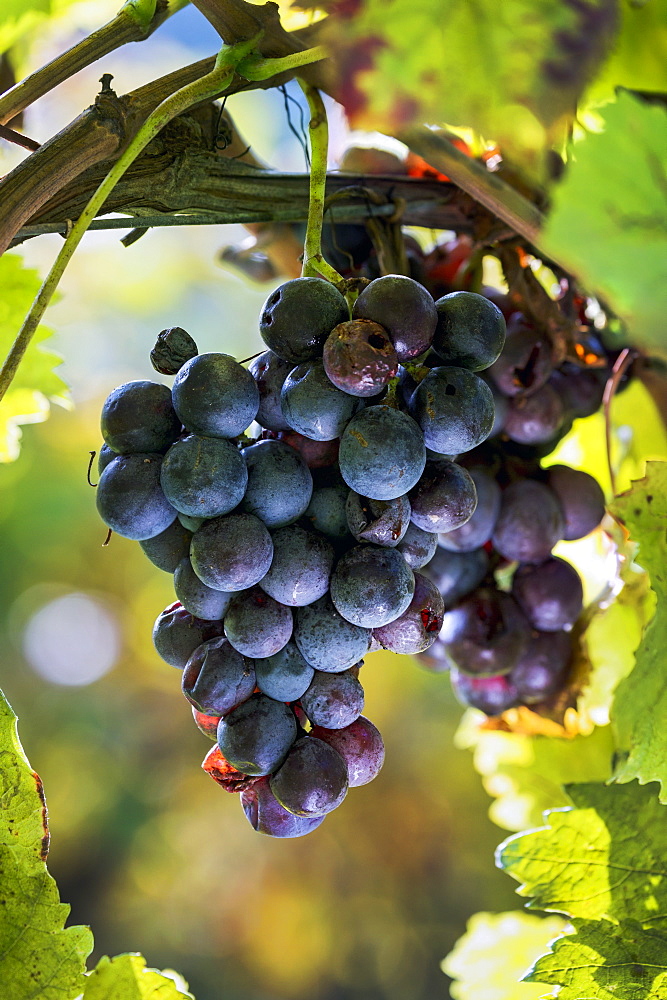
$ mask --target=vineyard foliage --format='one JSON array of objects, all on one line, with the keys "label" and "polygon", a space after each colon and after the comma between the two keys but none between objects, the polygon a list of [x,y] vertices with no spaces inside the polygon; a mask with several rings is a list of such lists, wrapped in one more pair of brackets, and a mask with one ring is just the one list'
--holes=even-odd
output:
[{"label": "vineyard foliage", "polygon": [[[667,677],[663,666],[667,632],[667,462],[643,460],[665,455],[665,387],[659,393],[656,409],[644,385],[633,384],[608,413],[618,496],[613,497],[604,448],[605,418],[601,413],[577,422],[550,462],[574,454],[576,466],[591,470],[607,488],[610,515],[605,523],[619,573],[602,598],[589,582],[589,619],[573,703],[558,721],[522,709],[510,711],[498,726],[468,710],[456,735],[457,746],[469,749],[489,796],[492,821],[513,834],[498,849],[496,864],[519,883],[518,893],[532,912],[478,913],[443,965],[454,1000],[530,1000],[555,995],[564,1000],[665,1000],[667,996],[667,821]],[[308,46],[324,42],[329,52],[318,83],[342,104],[352,128],[375,130],[417,146],[429,125],[458,132],[476,156],[499,147],[503,157],[497,175],[460,155],[435,164],[504,224],[529,251],[544,285],[567,272],[609,318],[605,333],[616,347],[640,351],[664,380],[667,234],[667,4],[662,0],[599,0],[462,4],[453,0],[354,0],[314,4],[304,1],[279,6],[285,28],[307,25]],[[41,781],[31,768],[18,739],[14,714],[3,696],[0,702],[0,783],[3,811],[0,823],[0,976],[4,1000],[185,1000],[192,995],[179,974],[149,969],[141,955],[126,954],[86,967],[94,942],[88,927],[66,925],[69,911],[46,867],[48,828]],[[39,325],[0,404],[0,463],[19,458],[20,425],[46,420],[51,403],[72,407],[48,326]],[[40,30],[78,7],[69,0],[9,0],[0,12],[0,47],[14,66],[33,71],[30,48]],[[7,355],[41,283],[16,250],[0,258],[0,349]],[[256,8],[239,0],[193,0],[215,27],[232,24],[223,41],[237,42],[234,31]],[[122,10],[145,29],[168,5],[148,0],[130,0]],[[553,168],[553,152],[561,157],[562,177]],[[99,0],[100,24],[111,11]],[[11,178],[0,181],[0,204]],[[26,170],[33,152],[14,171]]]}]

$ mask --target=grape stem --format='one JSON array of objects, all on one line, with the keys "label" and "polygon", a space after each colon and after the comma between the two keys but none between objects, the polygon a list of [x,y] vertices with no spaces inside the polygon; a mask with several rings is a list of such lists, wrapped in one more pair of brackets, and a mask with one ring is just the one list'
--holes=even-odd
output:
[{"label": "grape stem", "polygon": [[77,221],[72,227],[19,332],[0,371],[0,400],[4,397],[43,315],[74,252],[90,224],[121,177],[149,142],[175,117],[199,102],[213,99],[229,84],[239,63],[254,51],[260,37],[260,33],[252,39],[222,48],[211,72],[182,88],[163,101],[148,117],[96,190]]},{"label": "grape stem", "polygon": [[326,111],[320,92],[301,77],[296,77],[298,82],[307,100],[310,112],[309,130],[311,153],[311,165],[309,185],[309,202],[302,269],[302,277],[322,277],[335,284],[342,282],[342,276],[324,260],[321,247],[321,239],[324,209],[328,146],[328,123]]}]

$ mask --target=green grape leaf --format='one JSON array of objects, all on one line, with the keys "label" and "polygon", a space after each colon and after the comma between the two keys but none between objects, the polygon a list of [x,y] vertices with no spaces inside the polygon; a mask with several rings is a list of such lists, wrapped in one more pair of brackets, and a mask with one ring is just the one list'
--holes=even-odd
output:
[{"label": "green grape leaf", "polygon": [[0,779],[2,814],[0,821],[0,978],[3,1000],[69,1000],[83,989],[86,958],[92,949],[92,936],[89,928],[78,926],[64,928],[70,909],[68,905],[60,903],[56,884],[48,873],[44,862],[48,844],[45,806],[39,778],[30,767],[17,736],[15,715],[0,691]]},{"label": "green grape leaf", "polygon": [[519,831],[542,824],[545,810],[569,805],[570,801],[563,787],[566,783],[604,781],[611,777],[611,765],[614,746],[610,727],[596,727],[590,735],[579,735],[571,739],[555,739],[542,736],[530,736],[496,730],[485,730],[474,724],[467,712],[456,735],[456,744],[473,749],[475,767],[482,776],[485,790],[496,799],[489,808],[490,818],[498,825],[508,830]]},{"label": "green grape leaf", "polygon": [[[49,399],[64,406],[70,406],[67,386],[54,369],[63,361],[58,354],[43,346],[53,334],[48,328],[40,325],[5,396],[0,402],[0,462],[14,460],[19,454],[20,425],[45,420],[49,412]],[[0,302],[0,356],[6,356],[41,283],[37,270],[23,267],[22,259],[18,255],[6,254],[0,257],[0,286],[4,289]]]},{"label": "green grape leaf", "polygon": [[419,5],[407,0],[356,0],[352,3],[334,4],[325,35],[336,57],[339,71],[339,98],[355,127],[397,133],[402,127],[423,121],[471,127],[501,145],[508,155],[528,163],[543,151],[550,132],[572,121],[579,97],[610,50],[619,22],[616,0],[589,0],[585,3],[543,0],[537,14],[533,0],[477,0],[476,4],[450,0],[423,0]]},{"label": "green grape leaf", "polygon": [[552,953],[540,958],[526,978],[528,981],[561,986],[557,1000],[664,1000],[667,995],[667,934],[655,929],[646,930],[634,921],[622,921],[617,925],[605,920],[597,921],[574,920],[573,924],[577,933],[564,935],[552,945]]},{"label": "green grape leaf", "polygon": [[179,987],[183,984],[180,976],[178,986],[172,974],[168,976],[154,969],[146,968],[146,960],[139,954],[124,954],[112,958],[102,957],[95,969],[89,974],[81,1000],[192,1000],[192,995]]},{"label": "green grape leaf", "polygon": [[527,906],[587,919],[634,919],[645,925],[667,921],[667,818],[652,786],[635,785],[579,784],[566,787],[575,808],[550,811],[546,817],[548,826],[509,838],[497,850],[497,864],[520,882],[519,895],[533,897]]},{"label": "green grape leaf", "polygon": [[511,911],[495,914],[482,912],[476,914],[468,921],[466,933],[458,940],[453,949],[441,964],[442,970],[455,981],[450,986],[450,996],[456,1000],[537,1000],[544,996],[544,988],[519,982],[528,969],[545,950],[552,939],[563,932],[566,925],[561,917],[542,918],[519,911]]},{"label": "green grape leaf", "polygon": [[652,588],[657,596],[656,614],[646,629],[636,655],[635,668],[618,686],[612,710],[612,721],[616,730],[618,747],[623,756],[614,776],[620,781],[660,782],[662,801],[667,800],[667,731],[664,723],[667,716],[667,675],[664,668],[664,651],[667,640],[667,541],[665,529],[667,518],[667,462],[647,462],[645,478],[635,483],[630,491],[616,498],[611,510],[624,522],[632,538],[639,546],[637,561],[648,571]]},{"label": "green grape leaf", "polygon": [[598,103],[612,99],[617,86],[648,92],[665,92],[667,88],[667,4],[662,0],[638,3],[633,0],[620,0],[621,28],[615,41],[612,53],[596,78],[586,96],[586,102]]},{"label": "green grape leaf", "polygon": [[604,108],[604,131],[589,135],[575,146],[574,153],[563,180],[553,191],[553,206],[541,239],[541,246],[575,274],[584,286],[602,296],[627,324],[633,343],[667,351],[664,320],[667,309],[667,284],[664,279],[664,261],[667,256],[667,110],[662,106],[650,105],[626,92],[621,92],[616,102]]}]

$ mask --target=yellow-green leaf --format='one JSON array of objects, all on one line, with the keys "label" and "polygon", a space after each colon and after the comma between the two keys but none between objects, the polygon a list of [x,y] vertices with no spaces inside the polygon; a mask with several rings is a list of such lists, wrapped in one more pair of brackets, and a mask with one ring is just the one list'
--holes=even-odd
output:
[{"label": "yellow-green leaf", "polygon": [[124,954],[113,958],[103,957],[88,978],[82,1000],[192,1000],[192,994],[182,990],[171,975],[168,976],[154,969],[146,968],[146,960],[140,954]]},{"label": "yellow-green leaf", "polygon": [[667,935],[655,929],[646,930],[633,921],[623,921],[618,925],[603,921],[573,921],[576,933],[563,936],[553,944],[551,953],[540,958],[531,973],[526,977],[527,981],[559,985],[558,1000],[662,1000],[667,996]]},{"label": "yellow-green leaf", "polygon": [[553,205],[541,242],[543,247],[578,277],[583,286],[603,296],[612,308],[627,324],[632,342],[667,352],[667,335],[664,322],[667,311],[667,283],[664,279],[664,262],[667,257],[667,110],[662,106],[650,104],[626,92],[621,92],[617,101],[604,109],[604,128],[599,134],[589,134],[577,144],[563,180],[553,192]]},{"label": "yellow-green leaf", "polygon": [[566,787],[575,808],[548,812],[546,827],[511,837],[498,847],[497,863],[521,883],[518,894],[531,897],[528,907],[589,919],[609,918],[616,920],[635,919],[645,926],[663,923],[667,918],[667,813],[658,800],[655,786],[582,784]]},{"label": "yellow-green leaf", "polygon": [[646,468],[646,477],[634,484],[632,489],[616,499],[612,509],[625,524],[632,538],[639,546],[637,560],[649,573],[651,585],[657,596],[656,614],[648,626],[636,654],[635,668],[618,686],[612,710],[612,721],[616,729],[618,747],[623,756],[615,774],[619,781],[630,781],[637,778],[642,782],[660,781],[662,798],[667,800],[667,672],[665,668],[665,652],[667,635],[667,462],[648,462]]},{"label": "yellow-green leaf", "polygon": [[456,981],[450,985],[450,995],[457,1000],[537,1000],[544,996],[544,988],[520,981],[539,955],[544,953],[552,939],[563,932],[565,921],[559,917],[540,918],[520,911],[511,911],[497,914],[483,912],[475,914],[469,921],[465,933],[442,963],[442,970]]}]

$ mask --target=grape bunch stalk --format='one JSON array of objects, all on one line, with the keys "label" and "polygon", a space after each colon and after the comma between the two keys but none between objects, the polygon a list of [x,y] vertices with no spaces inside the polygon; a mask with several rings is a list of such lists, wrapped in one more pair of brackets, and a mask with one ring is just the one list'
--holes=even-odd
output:
[{"label": "grape bunch stalk", "polygon": [[173,575],[176,601],[158,617],[152,634],[157,651],[167,663],[182,670],[182,688],[200,730],[217,742],[202,765],[226,790],[239,793],[245,814],[256,831],[278,837],[298,837],[316,828],[353,787],[372,781],[382,766],[385,750],[378,730],[363,716],[364,692],[359,678],[365,654],[381,648],[404,654],[425,654],[438,640],[448,599],[431,568],[440,538],[464,531],[486,498],[475,469],[458,459],[476,453],[495,427],[494,393],[484,372],[502,356],[507,324],[498,306],[477,292],[453,292],[437,300],[413,278],[390,274],[367,282],[355,299],[321,276],[290,279],[269,295],[260,316],[260,333],[268,349],[245,367],[224,353],[199,353],[193,339],[179,327],[162,332],[150,358],[158,372],[174,376],[173,387],[150,381],[129,382],[112,391],[103,406],[97,507],[110,530],[139,542],[150,561]]}]

